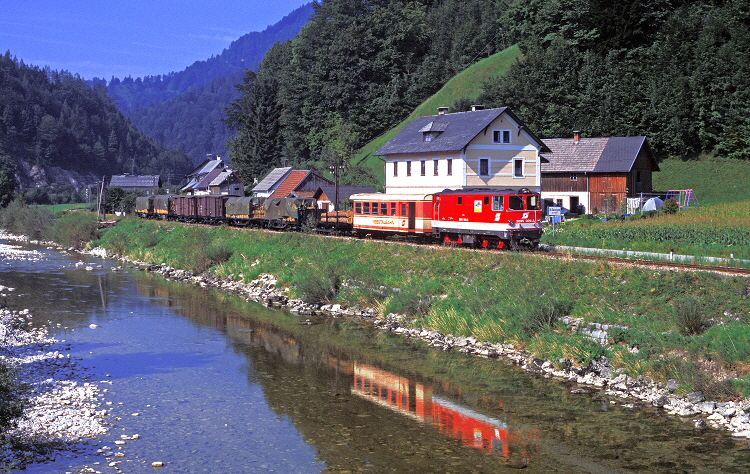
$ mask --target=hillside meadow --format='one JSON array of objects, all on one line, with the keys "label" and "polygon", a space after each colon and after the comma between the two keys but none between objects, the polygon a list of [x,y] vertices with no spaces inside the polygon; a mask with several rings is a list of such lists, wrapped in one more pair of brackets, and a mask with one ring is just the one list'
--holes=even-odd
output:
[{"label": "hillside meadow", "polygon": [[[750,394],[750,280],[703,273],[658,272],[606,264],[549,259],[539,254],[470,250],[461,248],[416,246],[400,243],[329,238],[303,233],[281,233],[220,227],[186,226],[178,223],[146,221],[128,217],[104,232],[101,239],[89,243],[138,260],[247,281],[271,272],[292,295],[313,302],[376,307],[380,314],[402,313],[410,324],[456,335],[473,335],[480,340],[515,344],[557,364],[563,358],[585,366],[593,358],[606,356],[619,368],[632,375],[646,374],[657,380],[677,379],[683,391],[702,390],[708,397],[727,398]],[[615,325],[609,345],[603,346],[557,320],[564,315],[580,319],[580,325],[595,323]]]}]

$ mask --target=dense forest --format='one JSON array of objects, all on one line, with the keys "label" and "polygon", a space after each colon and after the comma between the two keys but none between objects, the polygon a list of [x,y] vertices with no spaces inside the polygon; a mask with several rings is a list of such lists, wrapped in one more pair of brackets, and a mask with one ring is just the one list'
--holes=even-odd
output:
[{"label": "dense forest", "polygon": [[92,88],[77,75],[26,65],[6,52],[0,59],[0,189],[0,201],[7,201],[12,189],[22,176],[25,168],[33,167],[44,168],[56,167],[89,175],[102,176],[134,171],[143,174],[178,175],[182,177],[192,166],[190,160],[181,152],[165,149],[154,140],[144,136],[119,112],[103,86],[99,85]]},{"label": "dense forest", "polygon": [[109,81],[95,78],[91,83],[105,85],[121,111],[127,116],[140,131],[168,146],[182,150],[196,162],[203,159],[207,153],[225,154],[227,141],[232,134],[222,122],[225,107],[240,96],[235,86],[241,83],[246,69],[256,70],[267,51],[276,42],[289,40],[297,34],[313,13],[311,3],[295,10],[275,24],[260,32],[252,32],[242,36],[217,56],[192,64],[183,71],[135,79],[128,77],[123,79],[113,78]]},{"label": "dense forest", "polygon": [[[706,152],[738,158],[750,158],[750,32],[750,11],[743,0],[628,0],[614,3],[603,0],[325,0],[314,5],[315,14],[296,38],[272,47],[257,73],[247,73],[241,88],[243,94],[228,111],[227,122],[237,133],[230,142],[230,160],[248,181],[286,160],[293,165],[326,167],[324,158],[339,141],[343,124],[349,140],[361,145],[392,127],[458,72],[474,62],[516,43],[521,46],[524,56],[503,79],[485,85],[481,101],[488,106],[509,106],[541,137],[571,136],[574,128],[589,136],[647,134],[658,157],[693,157]],[[459,99],[452,110],[465,109],[469,101]]]}]

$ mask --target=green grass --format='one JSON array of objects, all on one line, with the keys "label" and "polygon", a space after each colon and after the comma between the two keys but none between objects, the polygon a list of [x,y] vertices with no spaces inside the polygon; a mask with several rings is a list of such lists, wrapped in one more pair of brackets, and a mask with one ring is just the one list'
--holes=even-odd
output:
[{"label": "green grass", "polygon": [[[405,314],[412,324],[456,335],[473,335],[482,340],[512,343],[530,350],[542,359],[555,360],[563,357],[584,365],[593,357],[608,355],[631,374],[648,374],[656,379],[679,378],[687,389],[698,386],[721,393],[726,387],[720,383],[701,361],[712,360],[725,372],[743,376],[750,373],[750,354],[743,341],[750,336],[750,281],[737,278],[724,278],[705,273],[665,273],[598,263],[550,260],[540,255],[403,245],[372,241],[345,241],[302,233],[278,233],[219,227],[199,227],[126,218],[92,244],[114,249],[137,259],[190,270],[202,268],[220,277],[234,276],[248,282],[262,273],[273,273],[292,296],[302,296],[322,303],[333,302],[349,306],[378,307],[383,315],[393,312]],[[622,332],[610,348],[595,344],[556,321],[556,317],[568,315],[592,322],[626,326],[634,329]],[[632,353],[628,347],[641,347],[640,353]],[[706,321],[706,327],[690,321]]]},{"label": "green grass", "polygon": [[750,161],[731,160],[712,157],[704,157],[700,160],[693,160],[685,161],[673,159],[663,161],[659,164],[661,171],[653,173],[653,188],[660,191],[688,189],[693,189],[700,207],[724,203],[743,201],[750,201],[750,187],[748,183],[750,176]]},{"label": "green grass", "polygon": [[364,146],[353,160],[361,162],[371,170],[382,187],[385,181],[383,162],[373,154],[384,145],[416,117],[433,115],[437,114],[438,107],[450,106],[460,99],[476,99],[483,91],[482,86],[488,81],[499,77],[505,74],[513,63],[523,57],[518,46],[514,45],[474,64],[455,76],[449,81],[435,94],[426,100],[401,122],[393,128]]}]

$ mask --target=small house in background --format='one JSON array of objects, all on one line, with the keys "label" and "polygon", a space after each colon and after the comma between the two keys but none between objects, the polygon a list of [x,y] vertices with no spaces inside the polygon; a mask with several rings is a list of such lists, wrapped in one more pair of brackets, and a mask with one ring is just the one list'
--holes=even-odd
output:
[{"label": "small house in background", "polygon": [[210,194],[219,195],[227,195],[244,196],[244,186],[241,178],[237,173],[232,170],[224,169],[209,183],[208,190]]},{"label": "small house in background", "polygon": [[494,190],[527,188],[535,192],[540,191],[540,153],[550,150],[507,107],[487,109],[476,104],[469,112],[447,113],[447,108],[440,107],[437,115],[416,117],[374,154],[384,156],[385,166],[385,191],[389,194],[427,194],[448,189],[481,188]]},{"label": "small house in background", "polygon": [[113,175],[110,180],[109,187],[118,187],[128,191],[141,191],[148,195],[155,194],[157,193],[161,186],[161,180],[159,175],[132,175],[127,174],[123,175]]},{"label": "small house in background", "polygon": [[601,213],[611,213],[620,212],[629,198],[650,198],[652,191],[652,173],[660,169],[645,136],[588,138],[582,138],[577,130],[572,138],[543,139],[551,153],[542,153],[544,159],[541,164],[541,195],[547,206],[558,206],[578,214],[591,213],[595,210]]},{"label": "small house in background", "polygon": [[319,203],[319,207],[325,211],[330,211],[343,210],[348,208],[348,202],[349,198],[352,194],[367,193],[376,193],[374,186],[339,186],[338,191],[338,199],[339,205],[334,204],[336,193],[335,185],[326,185],[319,188],[317,192],[318,196],[316,198]]},{"label": "small house in background", "polygon": [[275,168],[259,183],[252,190],[254,196],[277,198],[283,198],[290,197],[296,192],[304,192],[309,193],[317,191],[319,187],[334,184],[332,181],[311,170],[295,170],[293,167]]},{"label": "small house in background", "polygon": [[[195,194],[198,186],[208,175],[210,173],[216,170],[220,171],[214,174],[212,179],[218,176],[219,172],[226,168],[225,162],[217,155],[208,154],[206,160],[187,175],[187,183],[180,191],[186,194]],[[206,183],[205,189],[208,190],[208,183]]]}]

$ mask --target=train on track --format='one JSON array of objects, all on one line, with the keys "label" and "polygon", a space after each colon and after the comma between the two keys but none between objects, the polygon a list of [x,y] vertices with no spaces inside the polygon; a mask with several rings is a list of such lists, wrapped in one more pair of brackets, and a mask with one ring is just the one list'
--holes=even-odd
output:
[{"label": "train on track", "polygon": [[139,217],[164,219],[198,223],[296,230],[308,229],[323,233],[377,237],[402,236],[482,248],[536,249],[543,233],[541,195],[524,188],[516,190],[476,189],[449,190],[428,194],[385,194],[381,193],[353,194],[349,199],[353,208],[348,211],[326,212],[314,198],[272,198],[223,195],[160,195],[136,198],[136,213]]}]

